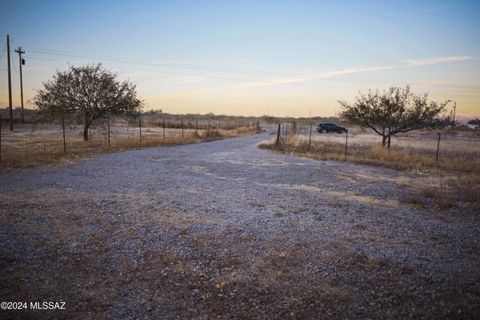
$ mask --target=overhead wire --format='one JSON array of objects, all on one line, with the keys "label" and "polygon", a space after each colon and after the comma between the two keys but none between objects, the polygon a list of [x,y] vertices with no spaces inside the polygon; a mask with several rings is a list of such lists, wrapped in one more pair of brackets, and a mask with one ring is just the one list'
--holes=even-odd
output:
[{"label": "overhead wire", "polygon": [[[158,67],[164,69],[170,69],[211,72],[214,73],[222,73],[240,75],[244,75],[268,77],[285,77],[292,76],[291,74],[276,72],[256,72],[240,70],[221,70],[205,66],[186,64],[159,63],[151,60],[136,59],[123,57],[116,57],[105,55],[93,55],[62,50],[33,47],[26,47],[28,54],[25,56],[29,59],[54,62],[58,62],[58,59],[51,59],[43,57],[39,57],[33,54],[71,58],[96,60],[100,59],[104,61],[123,63],[153,67]],[[322,84],[290,83],[284,83],[287,85],[311,88],[316,88],[320,87],[325,88],[344,88],[337,86],[325,85],[324,81],[342,82],[380,84],[384,82],[380,80],[376,81],[361,79],[340,79],[330,78],[328,79],[313,79],[310,81],[322,81]],[[253,80],[239,77],[228,77],[209,74],[206,79],[216,79],[234,81],[243,81],[250,82]],[[470,88],[467,86],[455,86],[454,88]],[[5,52],[6,48],[4,48],[3,56]],[[165,75],[165,70],[161,72]],[[17,69],[14,70],[18,73]]]},{"label": "overhead wire", "polygon": [[4,47],[4,48],[0,57],[0,62],[2,60],[5,55],[7,47],[6,49],[7,46],[5,42]]},{"label": "overhead wire", "polygon": [[[78,55],[66,54],[53,52],[51,53],[45,53],[56,56],[69,57],[85,59],[91,59],[100,58],[100,56],[92,56]],[[247,79],[238,77],[230,77],[211,75],[207,78],[213,78],[218,79],[240,81],[251,81],[251,79]],[[155,63],[135,62],[131,62],[133,63],[142,65],[162,67],[163,68],[177,68],[177,67],[164,64]],[[34,56],[30,54],[28,56],[29,59],[56,62],[60,60],[54,59],[42,57]],[[222,72],[236,74],[238,72],[230,71],[224,71],[200,68],[196,68],[193,70],[197,71]],[[126,60],[114,59],[109,58],[104,60],[116,62],[127,62]],[[29,47],[29,51],[34,53],[38,50]],[[178,67],[178,69],[192,69],[194,68],[190,68]],[[251,74],[253,73],[239,72],[238,74]],[[264,75],[259,73],[255,73],[255,75]]]},{"label": "overhead wire", "polygon": [[[63,50],[49,49],[34,47],[26,47],[30,52],[37,53],[41,55],[49,55],[53,56],[77,58],[94,60],[97,59],[101,59],[105,61],[125,63],[170,69],[202,71],[221,73],[245,75],[268,77],[272,77],[291,76],[291,74],[276,72],[256,72],[240,70],[221,70],[205,66],[197,66],[189,64],[182,64],[160,63],[148,60],[136,59],[121,57],[116,57],[105,55],[92,55]],[[313,79],[310,81],[317,81],[326,80],[336,82],[358,83],[358,82],[370,84],[382,84],[384,80],[348,79],[328,78],[330,79]],[[237,78],[220,76],[214,76],[210,75],[209,78],[228,80],[251,81],[252,79]],[[442,85],[442,87],[448,87],[453,89],[458,88],[470,88],[477,89],[479,86],[459,85],[448,86]],[[289,85],[307,87],[317,87],[320,85],[300,83],[285,83]],[[40,57],[30,56],[28,58],[47,61],[59,61],[57,60]],[[323,83],[321,86],[325,87]]]},{"label": "overhead wire", "polygon": [[206,66],[201,66],[188,64],[168,63],[161,63],[149,60],[127,58],[99,55],[92,55],[75,53],[70,51],[68,51],[36,48],[34,47],[26,47],[29,51],[47,55],[54,55],[68,57],[73,57],[89,59],[102,59],[106,61],[129,63],[148,66],[153,66],[167,68],[180,69],[204,71],[223,73],[245,74],[249,75],[268,76],[272,77],[285,76],[289,76],[289,74],[276,72],[256,72],[240,70],[222,70],[213,68]]}]

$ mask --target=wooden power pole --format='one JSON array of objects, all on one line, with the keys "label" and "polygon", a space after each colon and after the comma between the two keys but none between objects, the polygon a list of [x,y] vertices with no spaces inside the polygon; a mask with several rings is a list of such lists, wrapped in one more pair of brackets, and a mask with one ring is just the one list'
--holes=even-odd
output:
[{"label": "wooden power pole", "polygon": [[22,67],[25,63],[25,59],[22,58],[22,54],[26,53],[25,52],[24,50],[23,52],[21,47],[18,47],[15,51],[17,54],[18,52],[19,60],[19,66],[20,82],[21,102],[21,123],[24,123],[24,107],[23,88],[23,84]]},{"label": "wooden power pole", "polygon": [[10,131],[13,131],[13,116],[12,97],[12,91],[11,76],[11,72],[10,53],[10,44],[9,35],[7,35],[7,57],[8,77],[8,86],[9,100],[9,104],[10,124]]}]

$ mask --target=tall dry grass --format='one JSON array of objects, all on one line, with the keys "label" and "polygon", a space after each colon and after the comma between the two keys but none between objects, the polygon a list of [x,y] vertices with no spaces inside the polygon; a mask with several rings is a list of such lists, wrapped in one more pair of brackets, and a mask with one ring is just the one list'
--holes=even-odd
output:
[{"label": "tall dry grass", "polygon": [[[436,161],[435,150],[426,149],[422,149],[404,144],[400,146],[393,146],[390,150],[382,147],[379,143],[373,144],[353,144],[349,143],[347,149],[345,147],[345,137],[341,138],[340,142],[323,141],[313,140],[309,147],[308,140],[304,137],[300,137],[296,135],[290,135],[284,139],[285,143],[280,143],[277,149],[278,152],[288,153],[323,160],[348,161],[363,164],[378,165],[401,170],[424,171],[446,171],[454,173],[480,174],[480,151],[468,152],[447,152],[442,149],[438,161]],[[275,141],[268,141],[260,144],[258,147],[268,149],[275,149]],[[464,151],[470,151],[472,147],[469,143],[468,145],[464,146]],[[457,148],[462,145],[462,141],[456,141]],[[480,147],[480,140],[476,142]]]},{"label": "tall dry grass", "polygon": [[436,183],[426,186],[414,186],[414,191],[408,201],[413,204],[424,203],[423,199],[428,199],[430,203],[439,208],[447,208],[455,206],[461,202],[468,202],[480,208],[480,140],[465,140],[457,139],[449,145],[445,141],[438,160],[436,162],[436,149],[429,147],[432,143],[419,141],[410,143],[405,139],[391,149],[383,148],[379,143],[373,144],[365,143],[365,139],[351,144],[345,149],[345,136],[334,135],[313,139],[309,148],[308,139],[301,135],[288,135],[276,148],[275,141],[266,141],[259,144],[260,148],[273,150],[278,152],[322,160],[344,161],[368,165],[381,166],[398,170],[406,170],[414,174],[428,175],[436,178]]}]

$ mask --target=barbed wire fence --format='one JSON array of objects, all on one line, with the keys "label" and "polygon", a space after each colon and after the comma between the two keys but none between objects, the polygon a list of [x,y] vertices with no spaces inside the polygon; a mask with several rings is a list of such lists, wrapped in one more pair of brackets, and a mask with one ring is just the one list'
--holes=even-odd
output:
[{"label": "barbed wire fence", "polygon": [[[374,134],[367,129],[356,127],[350,128],[344,133],[319,133],[315,125],[303,124],[299,125],[294,122],[283,122],[277,124],[273,146],[277,150],[286,150],[293,153],[300,152],[323,154],[332,153],[342,155],[344,159],[355,156],[362,152],[376,148],[385,152],[390,152],[387,147],[381,148],[380,136]],[[444,130],[412,132],[406,135],[395,136],[392,145],[392,152],[414,157],[417,155],[429,157],[436,163],[447,158],[461,157],[467,159],[477,159],[480,154],[480,143],[479,139],[464,137],[454,131]]]},{"label": "barbed wire fence", "polygon": [[258,125],[254,121],[242,120],[188,119],[168,119],[164,118],[153,120],[140,117],[136,119],[123,119],[112,117],[108,117],[98,120],[88,131],[88,141],[83,140],[83,125],[71,118],[63,117],[56,122],[48,123],[29,123],[16,126],[14,131],[5,130],[6,120],[0,116],[0,161],[21,161],[27,157],[31,158],[49,156],[59,156],[70,153],[94,152],[99,149],[120,149],[132,147],[150,146],[173,143],[185,143],[218,138],[224,135],[233,134],[233,130],[253,131]]}]

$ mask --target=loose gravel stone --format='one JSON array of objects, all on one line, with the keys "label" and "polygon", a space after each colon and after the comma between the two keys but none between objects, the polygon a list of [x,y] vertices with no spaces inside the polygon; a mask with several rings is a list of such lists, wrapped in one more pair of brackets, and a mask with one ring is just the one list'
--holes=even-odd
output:
[{"label": "loose gravel stone", "polygon": [[0,174],[0,275],[3,281],[0,291],[2,301],[67,301],[67,311],[1,311],[0,315],[10,317],[99,319],[180,318],[210,319],[215,318],[309,318],[313,319],[362,318],[378,319],[395,318],[475,318],[479,316],[480,294],[480,226],[478,214],[469,208],[437,211],[415,207],[402,202],[409,188],[400,188],[396,182],[402,176],[414,182],[416,177],[390,169],[339,162],[319,161],[278,154],[257,148],[256,143],[272,137],[267,134],[189,145],[155,148],[95,155],[90,159],[75,163]]}]

